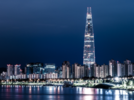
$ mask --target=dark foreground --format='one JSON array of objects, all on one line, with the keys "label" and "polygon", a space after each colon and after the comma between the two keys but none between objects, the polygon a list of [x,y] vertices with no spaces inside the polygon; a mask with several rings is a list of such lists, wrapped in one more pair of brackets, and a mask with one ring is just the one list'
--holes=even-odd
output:
[{"label": "dark foreground", "polygon": [[133,91],[119,90],[115,90],[101,89],[87,88],[77,87],[71,88],[73,87],[64,88],[61,86],[46,86],[42,87],[36,86],[21,86],[15,85],[17,86],[7,85],[3,85],[1,86],[0,87],[0,100],[133,100],[134,98],[134,93]]}]

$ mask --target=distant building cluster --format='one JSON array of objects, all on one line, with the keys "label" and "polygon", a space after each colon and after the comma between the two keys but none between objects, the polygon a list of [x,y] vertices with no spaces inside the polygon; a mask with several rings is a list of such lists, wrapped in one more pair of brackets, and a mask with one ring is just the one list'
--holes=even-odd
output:
[{"label": "distant building cluster", "polygon": [[124,63],[123,64],[118,61],[117,62],[114,60],[110,60],[109,63],[109,65],[104,65],[106,64],[101,65],[101,66],[96,64],[96,63],[92,65],[91,66],[91,76],[94,77],[100,78],[111,77],[118,77],[133,76],[134,74],[134,64],[129,60],[124,61]]},{"label": "distant building cluster", "polygon": [[73,67],[71,67],[69,62],[68,61],[64,61],[62,64],[62,67],[59,67],[56,71],[56,67],[55,64],[44,64],[43,66],[43,63],[32,63],[26,64],[26,66],[24,70],[25,70],[23,74],[22,72],[21,65],[19,64],[14,65],[14,66],[10,64],[7,64],[7,72],[2,72],[0,78],[3,79],[47,79],[64,78],[79,78],[88,77],[88,66],[84,66],[84,65],[82,66],[76,63],[71,66]]},{"label": "distant building cluster", "polygon": [[48,79],[65,78],[63,79],[72,78],[83,78],[94,77],[99,78],[116,77],[120,77],[133,76],[134,74],[134,64],[129,60],[124,61],[124,63],[123,64],[118,61],[112,60],[110,60],[109,63],[109,65],[104,65],[106,64],[100,65],[96,64],[96,63],[91,65],[89,70],[89,67],[85,65],[81,65],[77,63],[74,63],[71,68],[71,66],[69,62],[68,61],[64,61],[62,64],[62,67],[59,67],[57,70],[55,64],[47,64],[43,65],[43,63],[32,63],[26,64],[25,70],[23,74],[22,72],[21,65],[19,64],[14,65],[14,66],[10,64],[7,64],[7,72],[2,72],[0,76],[0,79],[35,79]]}]

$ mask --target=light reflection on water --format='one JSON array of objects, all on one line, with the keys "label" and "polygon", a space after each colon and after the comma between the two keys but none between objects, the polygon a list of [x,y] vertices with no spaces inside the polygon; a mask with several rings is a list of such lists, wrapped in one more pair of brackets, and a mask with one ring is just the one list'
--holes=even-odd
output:
[{"label": "light reflection on water", "polygon": [[90,88],[78,87],[74,88],[68,87],[70,88],[64,88],[61,86],[47,86],[43,87],[39,86],[30,86],[8,85],[3,85],[1,86],[0,87],[0,100],[13,100],[17,99],[22,100],[26,99],[31,100],[40,100],[42,99],[51,100],[55,99],[53,100],[134,100],[134,93],[133,91],[129,91],[129,92],[125,90],[117,90],[99,89]]}]

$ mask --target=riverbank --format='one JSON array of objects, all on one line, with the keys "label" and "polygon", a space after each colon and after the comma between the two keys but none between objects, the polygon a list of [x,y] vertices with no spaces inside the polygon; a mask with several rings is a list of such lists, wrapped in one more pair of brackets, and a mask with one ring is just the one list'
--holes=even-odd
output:
[{"label": "riverbank", "polygon": [[50,85],[50,84],[55,86],[56,84],[56,86],[59,85],[63,85],[63,83],[23,83],[19,82],[21,83],[17,82],[15,83],[1,83],[0,85]]},{"label": "riverbank", "polygon": [[[17,86],[30,87],[42,87],[51,86],[49,85],[40,85],[36,84],[28,85],[24,85],[20,84],[22,85],[18,84],[0,84],[0,86],[9,86],[7,87],[11,86],[16,87]],[[66,88],[86,88],[89,89],[87,88],[96,89],[105,89],[103,88],[97,88],[84,86],[73,86],[71,87],[63,87]],[[119,90],[130,91],[134,91],[134,89],[126,89],[114,88],[110,88],[105,90]],[[57,87],[62,86],[64,85],[52,85],[52,87]]]},{"label": "riverbank", "polygon": [[[11,85],[9,86],[13,85],[12,86],[18,85],[21,86],[19,85],[24,86],[62,86],[65,84],[61,83],[27,83],[17,82],[15,83],[0,83],[0,85],[6,85],[4,86],[8,85],[6,86]],[[96,87],[97,85],[101,85],[99,84],[91,86],[83,85],[76,85],[78,86],[74,85],[70,86],[71,87],[77,87],[90,88],[94,88],[107,89],[117,90],[121,90],[134,91],[134,87],[130,86],[132,87],[129,86],[125,87],[122,85],[117,86],[115,85],[112,87],[106,87],[108,88],[104,87]],[[110,84],[108,83],[102,83],[105,84]]]}]

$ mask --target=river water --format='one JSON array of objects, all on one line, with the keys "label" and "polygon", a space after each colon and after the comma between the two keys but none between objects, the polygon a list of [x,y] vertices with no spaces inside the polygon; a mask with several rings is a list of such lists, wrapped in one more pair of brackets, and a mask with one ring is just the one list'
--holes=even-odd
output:
[{"label": "river water", "polygon": [[73,87],[64,88],[61,86],[28,86],[23,86],[15,85],[17,86],[7,85],[1,85],[0,88],[0,100],[134,100],[134,92],[130,91],[122,90],[115,90],[99,89],[87,88],[79,87],[71,88]]}]

